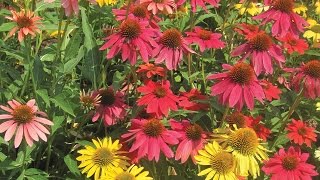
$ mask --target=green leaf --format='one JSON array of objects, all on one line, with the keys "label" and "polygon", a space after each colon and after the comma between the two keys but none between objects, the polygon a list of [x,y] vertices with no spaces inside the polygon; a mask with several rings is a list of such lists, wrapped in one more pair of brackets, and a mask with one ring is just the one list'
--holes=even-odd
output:
[{"label": "green leaf", "polygon": [[24,174],[27,179],[30,180],[47,180],[48,178],[48,174],[45,172],[38,169],[32,168],[28,169],[27,169]]},{"label": "green leaf", "polygon": [[56,131],[58,129],[62,126],[60,126],[64,121],[65,120],[64,116],[55,116],[53,119],[54,126],[53,124],[52,129],[52,133],[50,134],[54,134]]},{"label": "green leaf", "polygon": [[57,8],[61,7],[61,2],[59,1],[55,1],[51,3],[43,2],[39,2],[35,3],[37,4],[35,11],[35,12],[44,10],[50,8]]},{"label": "green leaf", "polygon": [[72,104],[70,102],[66,100],[67,98],[64,94],[60,94],[56,96],[55,97],[50,99],[55,105],[59,107],[64,111],[69,114],[75,117],[74,111],[72,107]]},{"label": "green leaf", "polygon": [[71,59],[76,57],[79,52],[78,53],[82,40],[81,31],[74,30],[76,31],[72,37],[69,41],[65,50],[64,61],[66,62]]},{"label": "green leaf", "polygon": [[4,153],[0,152],[0,160],[1,162],[4,161],[7,157]]},{"label": "green leaf", "polygon": [[9,31],[15,26],[16,26],[16,23],[14,22],[10,22],[6,23],[3,23],[0,27],[0,32],[4,32]]},{"label": "green leaf", "polygon": [[84,55],[84,49],[82,45],[78,51],[78,54],[76,58],[71,59],[71,60],[64,64],[64,73],[66,74],[71,73],[73,69],[77,66],[79,62],[83,59]]},{"label": "green leaf", "polygon": [[77,162],[72,158],[70,154],[64,157],[64,161],[68,168],[69,168],[70,172],[76,176],[80,176],[80,172],[77,166]]},{"label": "green leaf", "polygon": [[35,92],[40,96],[47,106],[51,105],[50,104],[50,99],[48,95],[48,93],[46,89],[40,89]]}]

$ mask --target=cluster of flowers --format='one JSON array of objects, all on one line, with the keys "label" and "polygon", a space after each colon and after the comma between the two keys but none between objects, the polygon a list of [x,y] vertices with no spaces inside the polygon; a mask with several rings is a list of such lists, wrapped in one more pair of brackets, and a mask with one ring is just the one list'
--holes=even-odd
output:
[{"label": "cluster of flowers", "polygon": [[[300,38],[300,34],[308,28],[304,36],[313,39],[314,44],[320,40],[319,32],[314,32],[318,24],[313,20],[306,20],[294,11],[294,0],[265,0],[263,4],[269,8],[251,19],[261,21],[261,25],[272,24],[271,33],[252,24],[241,24],[236,28],[236,32],[243,36],[245,42],[230,53],[232,57],[241,57],[235,65],[225,64],[221,65],[225,72],[208,75],[208,80],[214,80],[215,84],[211,88],[211,95],[216,96],[221,104],[236,109],[233,114],[227,117],[229,126],[225,128],[207,132],[199,125],[188,120],[169,120],[170,130],[165,126],[161,120],[168,117],[170,111],[176,111],[180,107],[186,110],[195,111],[206,110],[210,107],[206,102],[209,98],[196,89],[192,89],[188,92],[182,92],[179,97],[170,90],[171,86],[165,75],[167,70],[177,70],[184,55],[197,53],[188,46],[194,44],[198,45],[200,53],[210,49],[224,48],[225,44],[221,39],[222,35],[199,27],[194,27],[188,32],[182,32],[174,28],[162,31],[158,24],[161,20],[160,14],[171,14],[186,2],[182,0],[177,2],[170,0],[141,0],[137,2],[131,2],[120,9],[113,9],[117,21],[122,21],[114,33],[105,38],[106,42],[99,50],[108,50],[106,59],[112,59],[120,53],[123,61],[129,61],[131,65],[136,65],[139,57],[144,63],[137,72],[143,75],[143,85],[136,89],[142,95],[137,101],[137,105],[144,108],[145,112],[130,121],[130,129],[121,136],[122,144],[117,140],[113,142],[110,138],[93,140],[94,146],[87,146],[83,149],[78,151],[81,155],[76,159],[81,162],[78,168],[83,168],[82,173],[87,173],[87,177],[107,179],[114,176],[127,177],[139,177],[143,179],[149,179],[148,172],[135,165],[130,165],[129,160],[133,163],[137,163],[143,158],[159,162],[161,151],[166,158],[174,158],[184,164],[190,157],[194,163],[203,166],[210,166],[198,173],[199,177],[206,175],[208,179],[236,179],[250,175],[254,178],[260,175],[260,163],[264,164],[262,170],[274,179],[310,179],[318,174],[314,169],[313,165],[306,163],[309,153],[302,153],[299,148],[291,146],[287,150],[281,149],[272,158],[268,159],[267,150],[262,144],[268,137],[271,131],[260,122],[261,117],[255,118],[243,115],[240,111],[246,106],[250,110],[254,109],[256,99],[261,103],[267,100],[280,99],[281,90],[268,81],[267,75],[273,75],[275,66],[282,67],[286,61],[283,49],[290,54],[294,52],[302,54],[309,48],[306,41]],[[46,134],[50,133],[44,125],[51,126],[52,122],[46,119],[45,113],[38,111],[35,101],[31,100],[25,105],[13,100],[8,102],[10,107],[0,106],[5,111],[10,114],[0,115],[0,119],[7,120],[0,125],[0,133],[6,131],[4,139],[8,142],[15,133],[14,146],[18,147],[24,137],[29,146],[40,139],[47,141]],[[94,110],[93,122],[103,119],[105,126],[112,126],[123,120],[129,107],[124,101],[124,93],[110,87],[87,93],[81,93],[81,101],[84,107]],[[311,60],[297,68],[282,68],[291,75],[291,83],[294,90],[307,98],[314,99],[320,96],[320,60]],[[18,12],[12,11],[13,17],[7,17],[18,25],[9,32],[10,37],[18,30],[18,40],[22,41],[29,34],[34,36],[38,30],[40,18],[31,12]],[[298,145],[306,144],[309,148],[312,142],[316,141],[315,129],[301,120],[293,120],[287,127],[287,137]],[[67,16],[77,15],[79,10],[77,1],[69,0],[63,0],[62,4]],[[205,3],[218,7],[219,0],[191,0],[192,11],[196,12],[197,5],[207,11]],[[113,3],[98,0],[100,6]],[[154,76],[159,76],[161,80],[153,81],[149,79]],[[154,65],[164,63],[166,67]],[[175,154],[171,149],[175,147]],[[154,59],[154,64],[149,62]],[[245,62],[249,59],[250,63]]]}]

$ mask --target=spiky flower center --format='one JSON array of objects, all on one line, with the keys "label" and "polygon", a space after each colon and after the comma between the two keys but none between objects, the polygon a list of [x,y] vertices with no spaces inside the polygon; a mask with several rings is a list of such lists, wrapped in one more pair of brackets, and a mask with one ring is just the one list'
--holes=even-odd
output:
[{"label": "spiky flower center", "polygon": [[320,61],[318,60],[313,60],[311,61],[310,61],[304,65],[303,69],[306,74],[314,78],[320,78]]},{"label": "spiky flower center", "polygon": [[290,45],[295,46],[297,45],[297,40],[295,39],[290,39],[288,42]]},{"label": "spiky flower center", "polygon": [[141,28],[139,22],[136,20],[130,19],[125,20],[122,24],[121,23],[120,30],[122,37],[124,37],[131,40],[132,39],[136,38],[140,35],[141,31]]},{"label": "spiky flower center", "polygon": [[249,42],[249,43],[251,46],[251,48],[257,51],[266,51],[270,48],[272,44],[272,40],[271,39],[267,34],[263,33],[260,33],[250,39]]},{"label": "spiky flower center", "polygon": [[210,40],[211,35],[212,33],[210,31],[204,30],[201,29],[198,33],[198,37],[199,35],[200,39],[205,40]]},{"label": "spiky flower center", "polygon": [[298,127],[298,134],[302,136],[306,135],[307,131],[308,130],[304,127],[300,127],[299,129]]},{"label": "spiky flower center", "polygon": [[290,155],[288,155],[282,159],[282,165],[284,169],[289,170],[294,170],[297,166],[299,162],[297,158],[297,157]]},{"label": "spiky flower center", "polygon": [[165,129],[165,128],[161,122],[159,122],[161,121],[156,119],[153,119],[149,120],[144,124],[143,129],[144,133],[149,136],[152,137],[158,137]]},{"label": "spiky flower center", "polygon": [[136,5],[132,11],[133,15],[140,18],[145,18],[147,15],[147,8],[146,10],[145,6],[141,5],[137,5],[137,7]]},{"label": "spiky flower center", "polygon": [[282,11],[283,12],[288,13],[292,12],[294,7],[294,3],[293,0],[274,0],[272,4],[275,9],[278,10]]},{"label": "spiky flower center", "polygon": [[101,98],[100,101],[101,99],[101,104],[105,106],[112,106],[114,103],[116,99],[115,95],[112,89],[103,89],[105,90],[100,90],[99,94],[100,94]]},{"label": "spiky flower center", "polygon": [[238,112],[235,112],[233,113],[227,117],[227,120],[230,126],[231,124],[231,127],[234,123],[237,127],[238,128],[242,128],[246,127],[246,122],[245,117],[242,113]]},{"label": "spiky flower center", "polygon": [[225,152],[219,152],[213,157],[211,161],[211,165],[212,169],[216,171],[220,174],[225,174],[233,170],[234,164],[234,159],[232,155],[232,154]]},{"label": "spiky flower center", "polygon": [[231,134],[228,140],[228,145],[229,145],[240,153],[244,155],[253,155],[256,151],[257,148],[259,144],[258,138],[254,130],[250,128],[242,128],[237,130],[232,134]]},{"label": "spiky flower center", "polygon": [[236,83],[240,84],[241,85],[246,85],[250,83],[253,80],[254,76],[254,72],[251,66],[247,64],[241,62],[233,66],[233,68],[229,71],[229,75],[232,80]]},{"label": "spiky flower center", "polygon": [[34,117],[34,113],[31,107],[30,107],[26,105],[21,105],[19,106],[14,109],[12,114],[15,121],[19,123],[27,123],[32,121]]},{"label": "spiky flower center", "polygon": [[160,37],[160,42],[165,46],[173,49],[181,47],[182,43],[182,34],[176,29],[169,29],[165,31],[164,32],[161,38]]},{"label": "spiky flower center", "polygon": [[166,96],[167,95],[167,91],[164,87],[160,86],[159,86],[155,88],[154,93],[155,94],[157,98],[161,98]]},{"label": "spiky flower center", "polygon": [[135,176],[134,176],[128,172],[123,172],[119,174],[115,177],[115,180],[135,180],[136,179]]},{"label": "spiky flower center", "polygon": [[32,19],[28,18],[30,17],[25,16],[21,16],[17,18],[17,22],[16,22],[19,28],[30,27],[33,23]]},{"label": "spiky flower center", "polygon": [[103,148],[96,149],[95,153],[93,155],[93,159],[92,159],[94,163],[100,166],[100,167],[108,165],[108,164],[112,163],[113,159],[114,159],[114,155],[109,149],[102,147]]},{"label": "spiky flower center", "polygon": [[320,24],[316,24],[316,25],[311,26],[310,29],[312,31],[316,33],[320,33]]},{"label": "spiky flower center", "polygon": [[188,139],[193,140],[197,140],[201,139],[202,132],[202,128],[199,125],[195,124],[193,125],[191,125],[186,128],[186,135]]}]

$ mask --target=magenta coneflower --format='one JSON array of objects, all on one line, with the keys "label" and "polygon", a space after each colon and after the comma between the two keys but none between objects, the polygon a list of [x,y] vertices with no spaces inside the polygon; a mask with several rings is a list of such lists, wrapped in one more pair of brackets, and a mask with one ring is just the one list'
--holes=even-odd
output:
[{"label": "magenta coneflower", "polygon": [[116,124],[119,120],[123,119],[126,112],[127,105],[124,102],[123,98],[124,94],[122,92],[118,91],[119,92],[114,92],[113,88],[110,87],[106,89],[101,89],[93,93],[93,97],[100,96],[100,102],[96,109],[95,115],[93,116],[92,121],[95,122],[101,117],[104,121],[105,126],[110,126]]},{"label": "magenta coneflower", "polygon": [[[197,7],[199,7],[199,6],[207,12],[208,12],[207,7],[206,9],[206,4],[204,3],[207,3],[214,7],[218,7],[219,5],[220,0],[191,0],[190,5],[191,3],[192,11],[195,12],[196,12]],[[179,0],[177,3],[177,5],[181,5],[185,3],[187,1],[185,0]]]},{"label": "magenta coneflower", "polygon": [[282,147],[279,151],[279,152],[274,155],[274,157],[265,162],[265,164],[262,168],[262,169],[267,175],[271,175],[271,180],[278,180],[282,179],[293,180],[312,180],[312,176],[316,176],[319,174],[313,169],[316,167],[306,162],[308,160],[309,154],[310,153],[301,153],[300,147],[295,149],[293,146],[289,147],[287,153]]},{"label": "magenta coneflower", "polygon": [[179,138],[181,142],[179,144],[176,151],[175,160],[177,160],[181,159],[181,163],[185,163],[188,159],[190,156],[193,161],[195,164],[195,161],[194,156],[198,154],[198,150],[202,149],[204,147],[204,143],[206,143],[207,134],[200,126],[196,124],[192,124],[187,120],[182,120],[182,122],[179,122],[172,119],[171,121],[170,119],[170,124],[172,129],[180,134],[180,138]]},{"label": "magenta coneflower", "polygon": [[62,0],[61,2],[62,6],[65,10],[66,17],[67,15],[68,17],[72,15],[72,14],[77,15],[78,15],[79,11],[79,9],[78,0]]},{"label": "magenta coneflower", "polygon": [[175,29],[169,29],[165,31],[164,31],[160,38],[158,38],[158,40],[159,46],[154,49],[152,53],[154,58],[156,56],[155,61],[156,63],[160,63],[164,61],[166,62],[166,67],[170,70],[176,70],[180,61],[182,60],[184,52],[185,53],[196,53],[188,47],[188,44],[182,36],[181,32],[179,30]]},{"label": "magenta coneflower", "polygon": [[312,60],[303,65],[299,68],[292,69],[290,68],[287,69],[288,72],[292,72],[292,84],[293,88],[296,92],[300,92],[301,88],[301,83],[304,89],[304,93],[305,97],[309,98],[314,99],[317,97],[320,97],[320,60]]},{"label": "magenta coneflower", "polygon": [[139,151],[137,153],[137,158],[138,160],[146,156],[150,161],[154,159],[157,163],[160,157],[160,150],[168,158],[175,157],[173,152],[168,145],[174,145],[179,143],[179,140],[180,134],[176,132],[171,130],[167,130],[161,122],[160,120],[154,119],[147,120],[143,119],[139,120],[134,118],[131,122],[131,127],[128,133],[121,135],[122,138],[126,139],[126,142],[133,142],[129,152]]},{"label": "magenta coneflower", "polygon": [[244,59],[250,57],[253,66],[256,74],[259,75],[263,72],[267,74],[272,74],[273,70],[272,59],[275,59],[279,64],[285,62],[285,58],[280,47],[272,42],[272,41],[271,37],[261,30],[260,32],[255,34],[256,35],[251,34],[248,38],[249,38],[247,42],[239,46],[232,51],[231,55],[234,56],[245,55],[241,58]]},{"label": "magenta coneflower", "polygon": [[260,14],[252,18],[258,20],[263,19],[262,24],[266,24],[266,23],[271,21],[274,23],[272,27],[272,35],[274,36],[278,36],[282,37],[284,36],[289,32],[298,37],[300,32],[304,32],[304,27],[308,26],[308,24],[302,17],[297,14],[293,12],[294,4],[294,0],[273,0],[266,4],[266,5],[270,5],[270,7],[267,11]]},{"label": "magenta coneflower", "polygon": [[214,49],[223,48],[225,47],[225,43],[222,41],[220,39],[222,35],[218,33],[214,33],[210,31],[202,29],[201,27],[195,27],[194,30],[194,32],[187,32],[185,33],[189,36],[185,38],[186,41],[190,43],[194,43],[198,45],[199,45],[200,51],[203,52],[204,50],[214,48]]},{"label": "magenta coneflower", "polygon": [[117,33],[113,34],[106,38],[107,42],[99,50],[104,50],[110,47],[110,49],[106,57],[108,59],[112,58],[121,51],[122,55],[122,60],[125,61],[128,59],[132,65],[136,64],[137,58],[139,54],[144,62],[149,62],[149,57],[152,51],[157,45],[153,38],[157,32],[153,29],[148,27],[148,21],[143,21],[136,19],[129,19],[131,18],[124,20],[121,24]]},{"label": "magenta coneflower", "polygon": [[214,96],[218,96],[219,100],[222,104],[226,104],[231,107],[235,107],[240,111],[245,103],[251,111],[254,107],[254,97],[262,103],[264,98],[265,100],[265,95],[263,90],[257,79],[251,66],[243,62],[239,62],[233,66],[226,64],[222,65],[223,69],[228,70],[227,72],[209,75],[208,79],[217,79],[221,81],[211,87],[211,94]]},{"label": "magenta coneflower", "polygon": [[151,10],[154,15],[158,14],[158,11],[164,11],[168,13],[169,14],[171,14],[176,10],[177,6],[174,0],[139,0],[140,4],[146,4],[149,11]]},{"label": "magenta coneflower", "polygon": [[6,131],[4,139],[5,141],[9,141],[13,136],[15,134],[14,144],[15,148],[19,147],[24,136],[27,143],[30,147],[33,145],[33,141],[39,141],[39,138],[43,140],[43,141],[47,141],[47,138],[45,134],[51,134],[48,130],[44,125],[52,126],[54,124],[46,118],[48,116],[43,112],[38,110],[38,107],[34,104],[37,102],[33,99],[27,102],[26,104],[22,104],[16,101],[17,100],[7,101],[10,107],[0,106],[1,109],[9,113],[10,114],[4,114],[0,115],[0,120],[4,120],[6,121],[0,124],[0,134]]},{"label": "magenta coneflower", "polygon": [[170,82],[166,80],[167,81],[158,82],[148,81],[145,86],[139,87],[137,88],[138,92],[142,93],[144,95],[139,99],[137,101],[138,106],[142,106],[146,105],[146,109],[147,113],[155,114],[158,118],[169,115],[168,114],[169,110],[177,110],[178,97],[175,95],[173,93],[170,89]]}]

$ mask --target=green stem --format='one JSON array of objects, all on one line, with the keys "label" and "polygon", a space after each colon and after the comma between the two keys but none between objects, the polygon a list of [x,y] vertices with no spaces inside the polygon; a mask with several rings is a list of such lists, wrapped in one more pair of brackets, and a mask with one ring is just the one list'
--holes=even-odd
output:
[{"label": "green stem", "polygon": [[52,136],[49,140],[48,144],[47,153],[47,158],[45,166],[45,170],[48,174],[49,172],[49,167],[51,156],[52,149],[51,151],[52,141],[53,137]]},{"label": "green stem", "polygon": [[225,121],[230,109],[230,108],[227,104],[227,107],[225,109],[221,122],[220,127],[223,127]]}]

